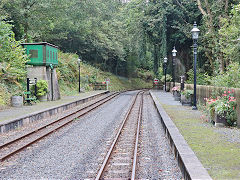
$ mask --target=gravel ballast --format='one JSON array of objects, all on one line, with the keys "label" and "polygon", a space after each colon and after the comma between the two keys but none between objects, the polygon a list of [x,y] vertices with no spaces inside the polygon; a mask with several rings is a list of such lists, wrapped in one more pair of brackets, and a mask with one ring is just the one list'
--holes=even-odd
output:
[{"label": "gravel ballast", "polygon": [[[123,119],[137,91],[133,92],[127,92],[123,93],[116,98],[88,114],[76,120],[72,123],[23,151],[8,160],[0,165],[0,179],[22,179],[26,180],[41,179],[94,179],[98,170],[100,167]],[[138,179],[182,179],[182,176],[170,147],[166,136],[161,124],[160,117],[148,92],[144,97],[143,118],[141,126],[137,175]]]},{"label": "gravel ballast", "polygon": [[29,148],[15,157],[16,161],[12,161],[6,162],[1,167],[0,173],[1,175],[1,179],[81,179],[94,177],[98,167],[102,161],[109,145],[114,135],[116,130],[121,122],[135,92],[129,92],[121,95],[114,100],[104,105],[100,108],[87,115],[82,118],[76,120],[76,122],[36,144],[33,147]]},{"label": "gravel ballast", "polygon": [[168,139],[165,135],[165,133],[160,120],[160,117],[157,111],[149,94],[147,94],[144,99],[143,116],[141,127],[140,136],[139,155],[138,160],[138,164],[137,179],[171,179],[177,180],[182,179],[182,175],[174,156],[169,145]]}]

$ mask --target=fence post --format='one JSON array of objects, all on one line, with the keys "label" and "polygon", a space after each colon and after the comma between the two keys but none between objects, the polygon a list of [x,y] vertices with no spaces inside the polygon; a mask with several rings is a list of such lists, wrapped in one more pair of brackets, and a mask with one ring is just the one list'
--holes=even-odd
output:
[{"label": "fence post", "polygon": [[237,102],[237,125],[240,129],[240,89],[234,89]]},{"label": "fence post", "polygon": [[[27,92],[31,91],[30,90],[30,80],[31,79],[27,78]],[[27,99],[29,99],[29,93],[27,93]],[[30,103],[30,100],[27,100],[27,103]]]}]

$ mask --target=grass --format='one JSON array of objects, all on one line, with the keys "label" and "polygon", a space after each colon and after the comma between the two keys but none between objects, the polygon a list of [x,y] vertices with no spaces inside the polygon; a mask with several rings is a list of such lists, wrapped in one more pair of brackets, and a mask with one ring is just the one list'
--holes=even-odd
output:
[{"label": "grass", "polygon": [[[108,78],[110,79],[109,90],[112,91],[117,91],[134,89],[149,88],[152,86],[152,80],[146,82],[146,76],[150,76],[150,72],[144,72],[139,73],[139,77],[133,78],[129,78],[117,76],[109,72],[105,72],[97,68],[92,66],[85,62],[81,62],[81,88],[83,88],[87,91],[93,90],[93,84],[96,82],[103,82]],[[60,89],[62,95],[73,95],[78,93],[78,66],[76,63],[78,58],[77,54],[65,53],[59,52],[59,66],[57,71]]]},{"label": "grass", "polygon": [[[213,179],[240,179],[240,171],[239,173],[240,165],[240,144],[227,141],[223,134],[216,132],[216,128],[210,124],[203,121],[200,117],[201,115],[199,111],[194,111],[187,107],[171,105],[162,104],[164,108],[168,114],[174,122],[181,133],[184,137],[187,142],[209,173]],[[177,108],[177,113],[175,112]]]}]

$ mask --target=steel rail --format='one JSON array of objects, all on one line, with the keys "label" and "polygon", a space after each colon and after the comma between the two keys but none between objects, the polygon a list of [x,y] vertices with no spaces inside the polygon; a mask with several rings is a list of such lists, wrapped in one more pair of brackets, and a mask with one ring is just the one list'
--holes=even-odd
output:
[{"label": "steel rail", "polygon": [[98,172],[96,177],[95,180],[99,180],[101,179],[104,172],[109,161],[112,154],[113,150],[116,145],[122,131],[124,126],[126,123],[135,104],[137,99],[137,96],[143,91],[139,91],[132,102],[132,103],[125,116],[123,121],[113,142],[107,154],[99,171]]},{"label": "steel rail", "polygon": [[[22,139],[34,134],[47,127],[55,124],[65,119],[67,121],[62,124],[61,124],[49,129],[39,137],[35,137],[32,141],[28,142],[6,154],[0,156],[0,162],[1,162],[7,159],[13,155],[36,142],[50,134],[61,128],[66,125],[70,123],[75,119],[84,115],[95,109],[105,103],[109,101],[120,94],[121,93],[117,92],[110,95],[93,103],[82,108],[77,110],[77,111],[71,113],[63,116],[54,121],[49,123],[23,135],[7,142],[3,144],[0,146],[0,150],[9,146],[18,141],[22,140]],[[84,112],[79,115],[79,111],[80,112],[87,109],[87,108],[91,108],[85,112]],[[96,106],[96,103],[100,103],[98,104]]]},{"label": "steel rail", "polygon": [[135,180],[136,173],[137,161],[138,145],[139,140],[140,128],[142,119],[143,103],[143,97],[144,93],[143,92],[139,108],[138,121],[136,136],[135,146],[134,153],[134,157],[132,167],[132,171],[131,180]]},{"label": "steel rail", "polygon": [[[4,143],[0,145],[0,150],[5,147],[11,144],[17,142],[15,141],[19,141],[19,140],[24,138],[30,135],[35,133],[35,132],[43,129],[57,122],[65,117],[67,116],[65,116],[61,118],[51,122],[43,126],[39,127],[38,128],[31,131],[25,134],[14,139]],[[94,105],[95,104],[92,104],[88,105],[78,110],[79,111],[81,111],[85,109]],[[101,99],[95,102],[96,103],[100,102],[113,95],[114,95],[116,94],[111,94],[111,95],[103,99]],[[77,112],[78,111],[71,113],[70,115]]]}]

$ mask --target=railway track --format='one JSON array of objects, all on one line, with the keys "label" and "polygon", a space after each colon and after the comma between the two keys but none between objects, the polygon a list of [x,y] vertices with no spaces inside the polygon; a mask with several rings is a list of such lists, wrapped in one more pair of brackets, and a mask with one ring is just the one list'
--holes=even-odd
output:
[{"label": "railway track", "polygon": [[64,113],[56,119],[55,120],[40,127],[36,128],[25,134],[8,141],[4,143],[0,144],[0,160],[1,162],[9,158],[20,151],[31,145],[61,128],[74,121],[75,119],[80,117],[84,115],[97,108],[103,104],[109,101],[120,94],[121,93],[117,92],[110,94],[110,95],[90,104],[87,105],[81,108],[77,108],[72,112]]},{"label": "railway track", "polygon": [[95,180],[104,179],[135,179],[136,170],[137,164],[138,142],[139,137],[140,127],[142,117],[143,101],[143,97],[144,91],[139,91],[135,97],[128,111],[125,116],[125,117],[113,142],[104,160],[102,165],[97,174]]}]

